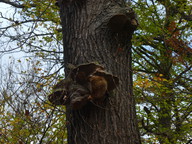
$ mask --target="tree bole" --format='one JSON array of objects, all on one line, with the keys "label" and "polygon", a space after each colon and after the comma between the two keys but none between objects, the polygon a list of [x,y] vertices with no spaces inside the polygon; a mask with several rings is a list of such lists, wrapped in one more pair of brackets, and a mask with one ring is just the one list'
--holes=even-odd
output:
[{"label": "tree bole", "polygon": [[[125,6],[122,1],[98,0],[79,0],[69,1],[67,4],[64,0],[60,0],[59,3],[63,31],[64,53],[65,73],[68,74],[70,70],[66,67],[70,63],[76,65],[89,62],[95,62],[101,64],[106,70],[119,78],[119,86],[112,92],[108,94],[106,99],[100,104],[89,102],[81,110],[72,110],[70,106],[67,106],[67,120],[68,140],[68,144],[139,144],[140,140],[135,109],[135,104],[132,92],[132,81],[131,58],[131,38],[136,26],[131,24],[131,20],[135,17],[128,15],[131,13],[124,10]],[[127,15],[127,20],[117,26],[121,26],[123,30],[119,31],[115,31],[109,26],[109,22],[112,17],[119,14],[122,15]]]}]

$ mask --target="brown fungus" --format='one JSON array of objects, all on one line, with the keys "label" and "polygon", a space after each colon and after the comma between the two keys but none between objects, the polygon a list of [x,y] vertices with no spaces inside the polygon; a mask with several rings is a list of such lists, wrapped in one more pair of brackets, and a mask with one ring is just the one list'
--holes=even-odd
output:
[{"label": "brown fungus", "polygon": [[105,95],[107,91],[108,84],[106,80],[103,76],[91,75],[90,75],[88,79],[90,84],[91,98],[93,100],[103,100],[105,97]]},{"label": "brown fungus", "polygon": [[101,65],[91,62],[93,63],[87,63],[79,65],[71,71],[70,77],[75,81],[80,84],[83,84],[87,82],[89,75],[90,75],[96,71],[98,69],[102,70],[104,69]]},{"label": "brown fungus", "polygon": [[107,82],[107,90],[108,92],[113,90],[114,89],[119,85],[119,81],[118,77],[115,76],[110,73],[107,72],[103,70],[97,70],[92,74],[96,76],[100,76],[104,78],[105,78],[105,79]]},{"label": "brown fungus", "polygon": [[68,78],[63,80],[59,82],[54,86],[53,87],[53,93],[48,96],[49,101],[54,104],[57,105],[63,105],[70,104],[73,110],[77,110],[81,109],[84,105],[86,105],[88,101],[101,102],[105,99],[107,93],[111,91],[116,88],[119,83],[119,79],[111,74],[103,70],[105,69],[100,65],[93,63],[85,63],[87,64],[82,64],[72,69],[70,73]]},{"label": "brown fungus", "polygon": [[71,86],[72,81],[69,79],[66,79],[62,80],[55,85],[53,87],[53,91],[49,96],[48,94],[48,99],[52,104],[57,105],[67,105],[65,104],[69,103],[68,90],[70,84]]},{"label": "brown fungus", "polygon": [[90,92],[91,90],[91,99],[94,100],[99,101],[97,100],[102,101],[105,99],[106,95],[106,93],[111,91],[115,88],[116,88],[119,83],[119,79],[115,76],[114,76],[111,74],[103,70],[96,70],[93,74],[89,76],[88,80],[90,83],[91,87]]},{"label": "brown fungus", "polygon": [[90,94],[90,92],[88,88],[79,84],[75,83],[72,83],[69,88],[69,92],[68,94],[70,98],[70,106],[71,106],[73,110],[77,110],[83,107],[88,101]]}]

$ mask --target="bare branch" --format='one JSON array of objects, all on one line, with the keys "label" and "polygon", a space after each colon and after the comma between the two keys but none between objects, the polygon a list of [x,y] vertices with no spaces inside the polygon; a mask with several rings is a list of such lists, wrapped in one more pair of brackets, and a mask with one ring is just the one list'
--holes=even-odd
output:
[{"label": "bare branch", "polygon": [[[14,2],[12,2],[9,0],[0,0],[0,2],[11,5],[12,6],[16,8],[24,8],[26,7],[22,4],[18,4]],[[29,6],[34,7],[37,5],[32,4]]]}]

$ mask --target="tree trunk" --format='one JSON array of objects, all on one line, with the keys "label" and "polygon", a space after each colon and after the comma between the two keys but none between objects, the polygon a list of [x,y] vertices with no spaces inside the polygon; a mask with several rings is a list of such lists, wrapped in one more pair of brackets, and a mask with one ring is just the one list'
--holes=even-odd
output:
[{"label": "tree trunk", "polygon": [[131,58],[131,38],[136,26],[134,23],[133,17],[134,13],[127,6],[127,11],[124,2],[120,0],[75,0],[71,1],[61,0],[59,2],[63,33],[65,73],[66,71],[66,76],[69,72],[67,67],[68,63],[76,65],[89,62],[96,62],[104,66],[106,70],[119,78],[120,83],[118,87],[111,93],[107,97],[104,104],[98,105],[90,102],[80,110],[73,110],[67,105],[67,120],[68,140],[68,144],[139,144],[140,140],[135,109],[135,104],[132,92],[132,81]]}]

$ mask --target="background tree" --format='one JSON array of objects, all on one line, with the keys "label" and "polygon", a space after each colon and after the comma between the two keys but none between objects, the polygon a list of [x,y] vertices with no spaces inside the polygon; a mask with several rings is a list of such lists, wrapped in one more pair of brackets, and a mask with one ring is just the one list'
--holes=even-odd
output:
[{"label": "background tree", "polygon": [[[53,84],[64,75],[60,71],[62,58],[61,37],[58,11],[54,1],[24,1],[1,1],[1,11],[0,15],[1,25],[0,27],[1,45],[0,51],[1,55],[0,73],[1,77],[0,94],[0,104],[1,102],[0,111],[1,112],[0,119],[0,143],[66,143],[66,126],[61,124],[65,119],[65,109],[62,107],[53,107],[45,98],[50,90],[50,86]],[[3,5],[4,2],[8,5]]]},{"label": "background tree", "polygon": [[143,142],[147,143],[151,142],[168,143],[185,143],[191,139],[191,114],[192,110],[191,99],[191,70],[192,66],[191,64],[192,60],[190,55],[192,54],[191,43],[191,25],[192,11],[190,1],[186,1],[166,0],[168,1],[153,0],[143,1],[134,1],[134,8],[138,14],[140,22],[140,26],[134,38],[134,68],[135,78],[134,82],[135,94],[137,97],[138,107],[138,111],[140,119],[140,126],[142,135],[146,137],[147,134],[150,139],[143,139]]},{"label": "background tree", "polygon": [[[43,86],[45,81],[47,85],[49,80],[43,80],[38,78],[38,74],[34,71],[38,66],[35,60],[33,66],[29,61],[28,63],[29,69],[22,69],[23,63],[21,66],[16,62],[12,61],[10,65],[7,70],[1,70],[1,75],[3,83],[1,83],[0,88],[0,104],[1,102],[0,111],[0,135],[1,133],[0,143],[45,143],[49,142],[62,143],[66,140],[66,130],[65,125],[61,125],[62,122],[65,121],[65,111],[63,107],[59,108],[53,107],[49,102],[45,101],[45,97],[47,94],[47,88],[42,88],[42,84]],[[22,73],[17,75],[16,71],[26,71],[31,74],[26,74]],[[17,68],[14,67],[17,66]]]}]

